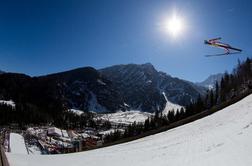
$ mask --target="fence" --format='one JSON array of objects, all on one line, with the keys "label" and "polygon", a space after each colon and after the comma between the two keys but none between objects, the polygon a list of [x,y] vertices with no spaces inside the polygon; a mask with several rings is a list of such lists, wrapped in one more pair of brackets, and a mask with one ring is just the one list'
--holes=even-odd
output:
[{"label": "fence", "polygon": [[4,149],[2,145],[0,145],[1,146],[0,149],[0,166],[9,166],[9,163],[6,156]]}]

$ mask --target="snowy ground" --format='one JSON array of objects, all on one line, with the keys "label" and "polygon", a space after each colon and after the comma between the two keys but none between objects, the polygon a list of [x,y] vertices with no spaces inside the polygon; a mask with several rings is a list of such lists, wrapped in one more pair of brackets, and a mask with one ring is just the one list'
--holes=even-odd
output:
[{"label": "snowy ground", "polygon": [[124,133],[125,130],[123,129],[110,129],[108,130],[99,132],[99,134],[104,135],[106,135],[114,133],[116,131],[121,131],[119,132]]},{"label": "snowy ground", "polygon": [[152,114],[151,113],[143,112],[135,110],[130,110],[132,111],[124,111],[126,112],[121,111],[115,112],[117,113],[104,114],[100,117],[99,118],[110,121],[111,122],[116,123],[127,124],[131,124],[135,122],[144,122],[147,118],[152,116]]},{"label": "snowy ground", "polygon": [[[155,115],[153,114],[136,110],[129,110],[131,111],[127,111],[123,112],[124,111],[120,111],[113,113],[106,114],[108,113],[106,113],[98,115],[98,119],[100,118],[106,120],[107,120],[113,123],[117,123],[129,125],[135,122],[139,123],[138,122],[142,123],[148,118]],[[175,113],[181,109],[183,107],[177,104],[175,104],[169,101],[166,96],[164,92],[163,93],[166,101],[166,105],[163,111],[162,112],[163,115],[167,115],[169,111],[173,110]],[[73,109],[69,109],[68,111],[80,116],[80,115],[84,113],[82,110]],[[106,112],[103,108],[97,112]],[[124,104],[127,106],[128,106],[125,102]]]},{"label": "snowy ground", "polygon": [[[131,110],[129,111],[124,111],[126,112],[121,111],[115,112],[117,113],[104,114],[101,116],[99,117],[102,119],[107,120],[113,123],[130,124],[131,124],[134,122],[139,122],[143,123],[146,119],[152,116],[154,116],[154,112],[153,114],[136,110]],[[162,115],[167,115],[169,111],[173,110],[175,113],[181,109],[182,108],[183,108],[182,106],[175,104],[169,101],[165,95],[165,93],[163,93],[164,96],[166,100],[166,105],[162,113],[164,114]]]},{"label": "snowy ground", "polygon": [[28,154],[25,144],[23,136],[19,134],[15,133],[10,133],[10,152],[13,154]]},{"label": "snowy ground", "polygon": [[41,152],[39,148],[40,147],[38,147],[34,145],[30,145],[28,148],[29,154],[30,155],[34,154],[39,155],[41,154]]},{"label": "snowy ground", "polygon": [[83,111],[75,109],[69,109],[68,111],[80,116],[81,115],[84,113]]},{"label": "snowy ground", "polygon": [[241,101],[207,117],[168,131],[147,137],[127,143],[80,153],[57,155],[29,155],[6,153],[11,166],[70,166],[68,165],[81,166],[85,165],[92,166],[148,166],[168,166],[166,165],[178,166],[248,166],[252,165],[252,109],[252,94]]},{"label": "snowy ground", "polygon": [[10,106],[15,107],[15,103],[11,100],[0,100],[0,104],[5,104]]}]

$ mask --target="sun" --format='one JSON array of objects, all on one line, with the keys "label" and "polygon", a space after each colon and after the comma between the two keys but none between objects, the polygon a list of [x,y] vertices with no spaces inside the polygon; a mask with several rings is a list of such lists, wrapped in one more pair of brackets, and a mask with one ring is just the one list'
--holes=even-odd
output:
[{"label": "sun", "polygon": [[168,32],[171,36],[175,38],[182,34],[184,29],[184,22],[182,18],[180,17],[175,13],[170,17],[170,18],[166,20],[165,24],[165,28],[166,32]]}]

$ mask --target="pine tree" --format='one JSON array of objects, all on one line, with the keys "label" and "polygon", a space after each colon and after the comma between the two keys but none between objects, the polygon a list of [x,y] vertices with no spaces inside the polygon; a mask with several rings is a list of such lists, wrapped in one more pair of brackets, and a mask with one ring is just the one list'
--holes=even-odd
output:
[{"label": "pine tree", "polygon": [[224,102],[226,98],[225,95],[225,83],[224,78],[221,79],[220,88],[220,101],[223,102]]},{"label": "pine tree", "polygon": [[216,80],[215,87],[215,91],[214,104],[217,104],[218,103],[219,93],[219,84]]},{"label": "pine tree", "polygon": [[214,106],[214,97],[213,90],[210,90],[210,95],[209,93],[210,99],[210,107]]},{"label": "pine tree", "polygon": [[147,118],[144,123],[144,130],[147,131],[150,129],[150,120],[151,119]]},{"label": "pine tree", "polygon": [[170,111],[169,111],[167,115],[169,122],[174,122],[175,118],[175,114],[173,109]]}]

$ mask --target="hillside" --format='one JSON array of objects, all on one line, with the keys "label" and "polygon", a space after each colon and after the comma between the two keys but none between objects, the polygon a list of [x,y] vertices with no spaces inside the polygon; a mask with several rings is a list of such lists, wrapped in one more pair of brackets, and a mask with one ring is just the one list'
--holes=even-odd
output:
[{"label": "hillside", "polygon": [[[167,100],[166,99],[175,104],[185,106],[192,102],[196,100],[199,94],[204,94],[204,89],[187,81],[177,78],[171,76],[163,72],[157,71],[152,64],[148,63],[140,65],[136,64],[118,65],[113,66],[105,68],[100,70],[101,74],[106,78],[112,81],[115,85],[120,94],[122,94],[124,100],[131,108],[148,112],[154,112],[157,110],[162,110],[165,108]],[[165,95],[167,98],[164,97],[164,93]]]},{"label": "hillside", "polygon": [[151,166],[155,165],[164,166],[168,164],[175,166],[180,166],[184,165],[191,166],[216,166],[214,165],[225,166],[252,165],[251,152],[252,154],[252,145],[251,141],[252,135],[252,95],[249,96],[234,104],[216,113],[199,120],[193,122],[165,132],[150,136],[134,141],[110,147],[80,153],[60,155],[33,155],[33,156],[17,154],[7,153],[7,156],[12,166],[24,166],[28,165],[41,166],[50,165],[54,166],[71,165],[80,166],[84,164],[91,166],[97,166],[101,165],[106,166],[115,166],[119,165],[123,166],[127,166],[131,165],[136,166]]},{"label": "hillside", "polygon": [[209,76],[208,78],[201,82],[195,83],[196,85],[208,88],[209,89],[213,89],[215,86],[216,82],[216,80],[219,84],[221,80],[224,75],[223,73],[217,73],[219,74],[214,74]]},{"label": "hillside", "polygon": [[[41,107],[45,107],[59,103],[64,106],[68,108],[78,108],[82,110],[86,110],[99,112],[106,111],[114,111],[120,109],[123,102],[121,98],[114,89],[112,82],[101,77],[98,71],[93,68],[89,67],[85,67],[83,68],[79,68],[74,70],[37,77],[32,77],[22,74],[11,73],[1,74],[0,77],[0,99],[11,99],[18,103],[31,103],[37,106]],[[49,111],[55,111],[50,108],[45,108]]]},{"label": "hillside", "polygon": [[91,67],[84,67],[68,71],[52,74],[36,78],[41,82],[47,84],[48,82],[57,86],[53,90],[57,92],[56,97],[60,99],[68,108],[76,108],[81,110],[85,110],[96,112],[113,112],[120,109],[123,109],[123,102],[122,98],[118,93],[115,88],[113,82],[101,76],[99,72],[95,69]]},{"label": "hillside", "polygon": [[[12,100],[17,103],[32,105],[32,109],[36,107],[36,108],[44,110],[46,115],[51,114],[55,115],[64,109],[76,109],[86,111],[90,111],[102,113],[107,112],[115,112],[119,110],[137,110],[147,112],[163,111],[166,107],[167,101],[185,106],[192,101],[195,101],[198,96],[201,92],[197,86],[177,78],[174,78],[164,73],[156,71],[156,69],[150,64],[136,65],[130,64],[128,65],[122,65],[114,66],[100,70],[97,70],[91,67],[78,68],[73,70],[36,77],[31,77],[25,74],[9,73],[4,73],[0,75],[0,100]],[[167,98],[165,98],[163,94],[165,94]]]}]

